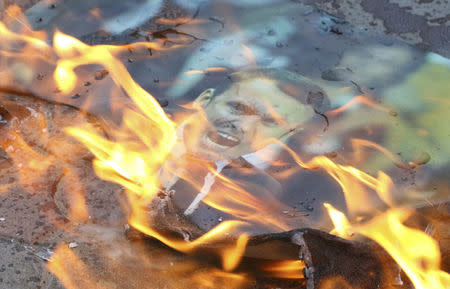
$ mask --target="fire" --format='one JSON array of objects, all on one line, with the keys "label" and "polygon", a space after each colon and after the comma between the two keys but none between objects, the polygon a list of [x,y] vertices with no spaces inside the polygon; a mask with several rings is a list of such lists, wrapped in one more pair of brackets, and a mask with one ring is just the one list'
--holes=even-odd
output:
[{"label": "fire", "polygon": [[[202,236],[195,240],[190,242],[172,240],[162,235],[144,224],[138,219],[132,216],[130,220],[130,225],[131,225],[142,232],[159,240],[163,242],[169,246],[182,252],[190,252],[194,250],[202,245],[214,242],[223,239],[223,235],[239,225],[243,225],[243,222],[231,221],[223,222]],[[246,242],[246,237],[242,237],[238,241],[236,247],[237,252],[241,252],[244,245],[242,244]],[[233,267],[234,261],[230,260],[224,260],[225,264],[230,264],[229,268]],[[228,250],[223,251],[228,253]],[[228,256],[224,256],[223,255],[224,259]],[[232,256],[231,259],[235,259]]]},{"label": "fire", "polygon": [[[154,98],[135,83],[121,62],[112,55],[110,47],[106,46],[89,46],[69,36],[56,32],[54,39],[55,50],[60,58],[57,63],[54,76],[59,88],[66,94],[70,93],[76,84],[77,78],[74,69],[79,66],[94,63],[100,64],[109,71],[117,86],[122,87],[133,100],[138,107],[138,111],[128,109],[124,111],[123,125],[120,130],[112,132],[113,141],[100,136],[97,132],[84,128],[69,128],[65,131],[70,135],[75,137],[87,146],[97,158],[93,163],[97,175],[104,179],[118,183],[127,188],[128,198],[132,208],[129,224],[140,231],[161,241],[174,249],[184,252],[191,252],[200,246],[220,239],[230,231],[246,223],[238,221],[225,221],[198,239],[189,242],[173,240],[162,235],[152,228],[145,206],[159,191],[160,186],[158,172],[168,158],[175,143],[177,126],[165,114]],[[264,223],[268,225],[272,222],[276,229],[286,230],[290,228],[274,218],[268,218],[266,214],[270,209],[265,209],[266,205],[231,181],[216,173],[217,177],[224,179],[229,185],[230,193],[222,195],[231,196],[227,200],[205,199],[208,204],[246,220],[256,220],[264,217]],[[238,238],[235,245],[221,252],[224,271],[230,271],[238,265],[245,249],[248,238],[245,234]],[[229,204],[230,200],[238,204],[239,209]],[[144,132],[141,128],[148,128]],[[212,71],[220,68],[211,68]]]},{"label": "fire", "polygon": [[343,165],[336,163],[326,156],[317,156],[305,163],[292,149],[277,140],[271,140],[283,146],[285,150],[289,152],[298,165],[307,169],[323,169],[340,185],[345,195],[348,210],[351,215],[355,216],[367,213],[372,213],[384,204],[393,205],[393,199],[392,194],[394,187],[393,183],[389,176],[382,171],[378,172],[378,176],[376,178],[352,166]]},{"label": "fire", "polygon": [[285,261],[274,262],[264,267],[264,271],[268,273],[268,275],[279,278],[294,279],[303,279],[302,271],[305,266],[303,262],[299,260],[287,260]]},{"label": "fire", "polygon": [[394,209],[376,217],[367,224],[358,230],[362,234],[372,239],[381,245],[397,262],[408,276],[414,285],[416,289],[437,289],[448,288],[450,285],[450,274],[440,270],[440,251],[437,242],[425,233],[421,231],[407,227],[403,223],[412,212],[402,209]]},{"label": "fire", "polygon": [[[77,254],[76,250],[69,248],[68,244],[62,243],[57,248],[47,266],[50,272],[57,276],[66,289],[88,288],[100,288],[104,289],[122,287],[142,288],[140,286],[147,286],[152,279],[152,275],[157,275],[164,281],[165,288],[236,288],[236,289],[245,287],[248,283],[246,275],[237,273],[225,272],[215,268],[203,268],[195,262],[189,261],[167,262],[169,264],[154,264],[151,259],[144,253],[140,259],[136,260],[132,259],[128,260],[128,256],[123,256],[124,261],[133,261],[137,262],[135,271],[120,272],[125,275],[130,279],[117,281],[120,285],[114,282],[114,275],[123,270],[120,266],[120,261],[116,264],[115,262],[102,264],[101,268],[92,268],[83,262]],[[134,287],[137,283],[139,287]]]},{"label": "fire", "polygon": [[[212,270],[212,279],[199,274],[193,278],[205,287],[213,288],[218,279],[229,281],[238,286],[246,280],[246,276],[232,272],[240,263],[250,237],[242,234],[232,242],[223,242],[230,232],[247,225],[249,221],[258,222],[275,231],[295,229],[269,213],[275,208],[281,211],[282,206],[274,196],[272,204],[265,203],[209,166],[213,175],[226,183],[227,188],[222,195],[206,196],[202,201],[213,207],[244,221],[225,221],[195,240],[181,240],[168,237],[154,229],[148,215],[147,206],[161,189],[160,170],[167,166],[166,161],[173,158],[171,154],[176,144],[178,123],[169,118],[153,96],[136,83],[117,55],[123,51],[131,49],[176,49],[179,45],[166,48],[152,42],[131,44],[127,46],[98,45],[91,46],[60,32],[56,32],[53,39],[54,47],[49,47],[40,33],[17,34],[9,30],[6,25],[0,22],[0,34],[6,41],[0,45],[0,53],[5,57],[20,58],[28,50],[41,52],[33,55],[55,65],[53,76],[59,90],[66,95],[72,93],[79,80],[76,69],[85,65],[96,64],[108,71],[116,86],[124,91],[133,100],[136,108],[124,108],[122,127],[109,131],[108,139],[91,126],[66,128],[66,133],[84,144],[96,157],[93,163],[96,174],[102,179],[117,183],[125,188],[131,211],[128,221],[131,226],[181,252],[189,253],[209,244],[221,241],[226,244],[218,253],[221,257],[223,270]],[[437,242],[423,232],[403,225],[410,213],[407,209],[397,209],[394,196],[395,188],[391,178],[381,170],[375,177],[352,166],[340,164],[324,156],[317,156],[305,163],[293,150],[278,141],[271,141],[278,143],[288,151],[299,166],[308,169],[321,169],[328,173],[341,187],[345,195],[350,219],[353,220],[364,214],[378,214],[382,207],[392,208],[363,224],[354,224],[342,213],[329,204],[324,204],[335,226],[332,233],[349,239],[356,233],[363,235],[380,244],[395,260],[412,281],[416,289],[438,289],[449,288],[450,275],[440,269],[440,254]],[[90,276],[89,270],[67,246],[62,245],[56,250],[54,260],[48,266],[67,288],[98,287],[90,278],[86,278],[81,285],[70,277],[69,271],[74,269],[82,276]],[[9,143],[1,141],[0,145],[13,159],[16,164],[40,173],[53,163],[54,158],[43,156],[32,149],[17,133],[14,138],[21,150],[11,149]],[[264,270],[274,277],[300,279],[304,264],[296,259],[272,264]],[[69,214],[72,220],[85,221],[88,217],[88,210],[83,193],[75,181],[69,197],[72,203]],[[335,116],[357,102],[385,111],[391,111],[362,96],[358,96],[342,107],[330,112],[329,116]],[[355,147],[369,147],[378,149],[398,164],[404,165],[402,161],[383,147],[364,140],[353,140]],[[227,70],[222,67],[213,67],[203,70],[188,71],[188,75]],[[256,63],[251,48],[244,46],[244,53],[249,62]],[[18,53],[7,44],[19,42],[25,47]],[[173,167],[168,170],[182,177]],[[18,170],[21,178],[25,177],[22,170]],[[65,174],[70,176],[72,172],[66,169]]]},{"label": "fire", "polygon": [[411,167],[403,161],[398,155],[394,154],[385,148],[380,145],[370,141],[362,139],[356,139],[356,138],[351,140],[352,144],[353,147],[355,151],[354,154],[355,158],[357,161],[361,159],[362,149],[363,148],[372,148],[377,150],[381,152],[389,158],[396,166],[401,168],[408,169]]},{"label": "fire", "polygon": [[391,209],[386,212],[375,217],[365,224],[352,226],[343,214],[336,210],[331,205],[327,204],[326,207],[332,220],[336,227],[334,231],[344,238],[351,230],[367,237],[373,240],[382,246],[393,258],[407,275],[410,279],[416,289],[442,289],[450,287],[450,274],[439,269],[441,258],[439,247],[436,241],[422,231],[408,227],[403,224],[412,212],[406,209]]},{"label": "fire", "polygon": [[327,203],[324,203],[325,208],[326,208],[335,228],[329,233],[334,234],[343,238],[348,238],[352,236],[351,230],[351,226],[345,215],[343,213],[336,209],[331,205]]},{"label": "fire", "polygon": [[160,18],[156,20],[156,21],[162,24],[173,25],[178,25],[186,23],[193,24],[201,24],[209,22],[208,20],[204,19],[196,19],[181,17],[179,18],[174,19],[170,19]]},{"label": "fire", "polygon": [[235,246],[230,248],[223,251],[223,267],[225,271],[231,271],[236,268],[239,264],[241,259],[243,255],[248,241],[248,236],[245,234],[241,234],[243,235],[240,235],[237,241]]},{"label": "fire", "polygon": [[352,107],[356,105],[357,104],[364,104],[375,109],[387,112],[393,111],[381,105],[377,104],[373,101],[368,98],[368,97],[361,95],[357,95],[348,102],[345,104],[327,113],[328,116],[333,117],[338,115]]},{"label": "fire", "polygon": [[[276,198],[272,198],[272,202],[268,204],[246,191],[240,186],[224,176],[219,174],[218,177],[226,181],[227,187],[223,190],[223,194],[205,197],[204,202],[212,207],[241,218],[245,220],[252,221],[255,223],[260,223],[267,227],[271,228],[276,231],[292,229],[287,225],[274,215],[269,212],[274,211],[278,212],[288,209],[287,206],[283,206]],[[255,185],[255,190],[262,190],[264,189]]]},{"label": "fire", "polygon": [[[92,275],[89,269],[76,255],[71,249],[69,249],[67,244],[60,244],[53,254],[51,262],[48,263],[47,267],[51,272],[57,276],[61,282],[67,289],[85,288],[98,288],[105,289],[109,287],[104,286],[99,282],[93,281],[96,280]],[[71,272],[77,272],[76,276]]]},{"label": "fire", "polygon": [[4,149],[13,160],[16,165],[18,169],[19,177],[22,183],[26,183],[30,178],[36,180],[41,178],[43,174],[47,171],[48,167],[54,163],[54,158],[43,155],[38,152],[28,145],[21,135],[17,133],[13,133],[10,137],[5,140],[0,139],[0,147]]},{"label": "fire", "polygon": [[223,67],[209,67],[203,70],[190,70],[185,72],[185,74],[191,75],[194,74],[205,74],[211,72],[222,72],[227,70],[227,68]]},{"label": "fire", "polygon": [[218,270],[214,270],[210,272],[206,272],[203,274],[195,274],[192,279],[195,283],[193,284],[200,284],[204,288],[216,288],[220,287],[231,288],[241,288],[248,283],[245,275],[227,272],[225,272]]},{"label": "fire", "polygon": [[65,177],[62,181],[66,179],[70,180],[70,182],[66,182],[67,190],[67,197],[69,200],[69,210],[68,215],[69,219],[80,223],[85,222],[89,219],[89,214],[84,192],[82,188],[82,183],[79,179],[77,175],[70,169],[66,168],[64,171],[64,175]]},{"label": "fire", "polygon": [[[69,93],[75,85],[76,81],[75,68],[81,65],[93,63],[98,63],[104,66],[110,73],[117,86],[122,87],[138,106],[139,111],[125,110],[122,130],[114,132],[115,141],[108,140],[85,128],[68,128],[67,133],[77,138],[89,148],[97,158],[94,162],[95,171],[101,178],[121,184],[128,190],[128,199],[133,209],[129,221],[130,225],[148,235],[156,238],[173,248],[183,252],[188,252],[205,243],[211,242],[230,230],[242,224],[242,222],[224,222],[197,240],[187,243],[183,241],[172,240],[155,231],[148,222],[148,216],[144,206],[150,202],[159,190],[159,183],[158,172],[169,155],[175,143],[175,134],[176,126],[166,115],[154,98],[133,81],[131,76],[121,62],[114,58],[107,46],[88,46],[73,38],[57,32],[54,39],[56,52],[61,58],[55,71],[55,80],[65,93]],[[245,247],[247,238],[243,235],[237,241],[235,248],[224,251],[223,260],[225,270],[230,270],[236,266]]]}]

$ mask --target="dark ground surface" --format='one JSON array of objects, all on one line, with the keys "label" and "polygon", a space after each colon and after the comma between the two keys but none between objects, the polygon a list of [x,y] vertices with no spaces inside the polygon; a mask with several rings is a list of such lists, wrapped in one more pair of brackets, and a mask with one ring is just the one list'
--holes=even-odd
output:
[{"label": "dark ground surface", "polygon": [[357,26],[375,30],[390,35],[427,50],[433,51],[446,57],[450,57],[450,2],[447,0],[308,0],[308,2],[325,11],[336,16],[340,17]]}]

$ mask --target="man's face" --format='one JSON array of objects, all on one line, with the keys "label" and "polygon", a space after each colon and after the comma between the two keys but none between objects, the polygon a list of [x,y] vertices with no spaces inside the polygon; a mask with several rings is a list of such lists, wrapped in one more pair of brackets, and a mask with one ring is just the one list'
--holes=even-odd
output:
[{"label": "man's face", "polygon": [[[219,95],[213,97],[214,89],[205,90],[195,101],[202,106],[204,113],[196,113],[191,119],[190,125],[191,129],[185,129],[184,138],[188,151],[200,154],[211,160],[224,159],[231,160],[260,149],[266,145],[268,140],[273,138],[283,140],[291,134],[294,129],[309,119],[314,113],[312,107],[304,105],[292,97],[281,91],[272,80],[256,78],[235,83],[226,91]],[[192,127],[197,125],[201,126],[193,138]]]}]

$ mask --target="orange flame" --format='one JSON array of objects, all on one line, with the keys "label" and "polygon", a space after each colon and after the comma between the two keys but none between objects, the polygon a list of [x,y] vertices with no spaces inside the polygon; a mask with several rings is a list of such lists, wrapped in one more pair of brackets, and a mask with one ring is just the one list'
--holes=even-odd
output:
[{"label": "orange flame", "polygon": [[381,152],[387,156],[395,165],[401,168],[408,169],[412,168],[402,160],[399,156],[394,154],[387,149],[380,145],[370,141],[362,139],[357,139],[355,138],[351,140],[352,146],[354,147],[355,151],[354,155],[357,160],[360,160],[361,150],[364,146],[365,147],[373,148]]},{"label": "orange flame", "polygon": [[180,18],[170,19],[162,18],[156,19],[156,22],[169,25],[178,25],[187,23],[192,24],[201,24],[209,22],[207,19],[198,19],[182,17],[178,17]]},{"label": "orange flame", "polygon": [[240,235],[237,241],[235,246],[230,248],[223,251],[223,262],[222,264],[225,271],[231,271],[235,269],[236,267],[240,262],[241,258],[243,255],[247,244],[248,238],[249,237],[245,234],[241,234],[243,235]]},{"label": "orange flame", "polygon": [[[87,266],[68,248],[67,244],[60,244],[52,256],[51,262],[47,263],[47,268],[56,276],[58,277],[61,282],[67,289],[86,288],[95,288],[106,289],[109,287],[102,286],[100,282],[94,282],[95,279],[90,272]],[[77,272],[77,275],[73,274],[73,272]]]},{"label": "orange flame", "polygon": [[274,262],[263,268],[263,270],[271,276],[279,278],[292,279],[304,279],[302,271],[305,266],[303,262],[299,260],[288,260],[284,261]]},{"label": "orange flame", "polygon": [[[214,270],[210,272],[206,272],[203,274],[196,274],[193,278],[194,281],[201,285],[201,288],[219,288],[223,286],[225,288],[243,288],[242,286],[247,282],[245,274],[240,274],[220,271],[218,270]],[[219,285],[222,284],[222,286]]]},{"label": "orange flame", "polygon": [[[24,140],[20,134],[13,132],[15,133],[11,133],[11,137],[5,141],[0,139],[0,147],[4,149],[12,159],[16,165],[19,178],[23,184],[29,183],[33,183],[33,181],[41,178],[48,168],[48,167],[54,163],[54,157],[43,155],[34,149]],[[33,190],[29,191],[33,193]]]},{"label": "orange flame", "polygon": [[83,222],[87,221],[89,217],[89,213],[85,198],[85,194],[82,186],[82,182],[78,178],[74,172],[69,169],[64,169],[64,177],[62,181],[67,180],[66,183],[67,188],[66,189],[68,199],[69,207],[69,216],[68,214],[69,219],[78,222]]},{"label": "orange flame", "polygon": [[347,110],[351,107],[357,104],[361,103],[379,110],[387,112],[391,112],[391,110],[381,105],[377,104],[373,101],[366,97],[362,95],[357,95],[348,102],[345,104],[335,109],[328,112],[327,113],[328,117],[333,117],[338,115]]},{"label": "orange flame", "polygon": [[220,72],[225,71],[228,69],[224,67],[209,67],[203,70],[190,70],[185,72],[185,74],[191,75],[192,74],[204,74],[210,72]]}]

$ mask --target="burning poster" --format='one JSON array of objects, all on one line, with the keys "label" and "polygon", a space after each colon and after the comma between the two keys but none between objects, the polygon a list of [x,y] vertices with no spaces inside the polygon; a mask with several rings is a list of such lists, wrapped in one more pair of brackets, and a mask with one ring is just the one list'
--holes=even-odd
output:
[{"label": "burning poster", "polygon": [[[5,254],[13,266],[4,265],[5,278],[0,280],[8,288],[61,288],[447,288],[449,284],[448,233],[448,100],[449,60],[437,54],[425,52],[388,37],[361,29],[297,1],[128,1],[123,3],[64,1],[41,1],[24,12],[12,4],[5,12],[0,27],[0,93],[0,160],[1,178],[0,235],[13,239],[14,249],[5,245]],[[21,259],[45,261],[43,269],[13,269],[38,274],[17,279],[8,273]],[[26,256],[8,255],[12,249]]]}]

